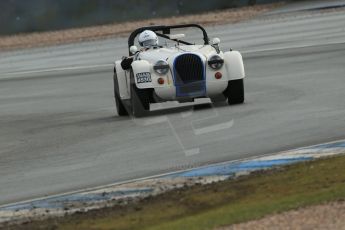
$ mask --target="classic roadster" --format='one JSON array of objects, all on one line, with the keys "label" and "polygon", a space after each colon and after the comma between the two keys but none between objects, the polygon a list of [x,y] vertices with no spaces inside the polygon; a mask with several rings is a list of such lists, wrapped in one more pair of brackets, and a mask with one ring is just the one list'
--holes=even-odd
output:
[{"label": "classic roadster", "polygon": [[[114,94],[117,111],[119,116],[131,115],[138,117],[148,114],[150,110],[150,104],[167,101],[192,102],[198,98],[210,98],[212,102],[227,101],[229,105],[244,103],[244,89],[243,80],[245,76],[243,61],[240,52],[231,50],[224,52],[219,49],[220,38],[214,38],[211,42],[205,29],[199,25],[195,24],[189,24],[185,25],[158,26],[152,26],[139,28],[132,32],[128,40],[129,56],[115,62],[114,73]],[[151,47],[147,47],[139,49],[134,44],[138,35],[147,30],[153,31],[161,39],[167,40],[174,44],[169,46],[167,43],[165,45],[157,44]],[[172,34],[171,31],[175,29],[186,29],[191,27],[201,30],[204,44],[194,44],[181,39],[185,38],[185,34]]]}]

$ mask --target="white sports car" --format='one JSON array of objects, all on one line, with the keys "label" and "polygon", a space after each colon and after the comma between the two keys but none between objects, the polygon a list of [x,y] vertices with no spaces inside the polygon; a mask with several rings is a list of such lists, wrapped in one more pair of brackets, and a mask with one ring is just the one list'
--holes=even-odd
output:
[{"label": "white sports car", "polygon": [[[228,101],[228,105],[244,103],[244,89],[243,80],[245,76],[243,61],[241,54],[237,51],[230,50],[223,53],[219,47],[220,39],[214,38],[211,43],[208,36],[204,28],[199,25],[193,24],[187,25],[159,26],[144,27],[136,29],[130,36],[128,40],[129,53],[129,57],[116,61],[114,71],[114,94],[117,111],[120,116],[132,115],[136,117],[146,115],[150,109],[150,104],[154,103],[167,101],[190,102],[197,98],[210,98],[212,102]],[[139,50],[134,44],[136,37],[141,33],[147,30],[154,31],[158,37],[163,38],[174,43],[174,45],[158,45]],[[171,30],[176,29],[187,28],[193,27],[201,30],[203,37],[204,44],[198,45],[182,40],[186,34],[171,34]],[[128,68],[124,67],[126,60]]]}]

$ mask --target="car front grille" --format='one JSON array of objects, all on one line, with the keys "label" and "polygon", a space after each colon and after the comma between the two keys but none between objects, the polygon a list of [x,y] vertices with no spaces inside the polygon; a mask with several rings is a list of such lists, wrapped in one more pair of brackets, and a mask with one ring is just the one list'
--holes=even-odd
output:
[{"label": "car front grille", "polygon": [[175,85],[177,90],[176,93],[178,97],[193,96],[193,97],[204,96],[206,89],[204,71],[204,65],[202,59],[198,55],[189,53],[187,54],[183,54],[175,58],[174,65],[174,73]]}]

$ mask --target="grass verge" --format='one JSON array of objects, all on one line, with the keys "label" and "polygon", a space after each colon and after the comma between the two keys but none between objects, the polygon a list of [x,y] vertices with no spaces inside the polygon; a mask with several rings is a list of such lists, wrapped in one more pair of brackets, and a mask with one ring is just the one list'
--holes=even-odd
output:
[{"label": "grass verge", "polygon": [[306,206],[337,200],[345,198],[345,156],[337,157],[292,165],[277,169],[255,173],[251,175],[204,186],[196,186],[173,191],[154,197],[147,198],[139,202],[124,206],[117,206],[87,213],[80,213],[64,217],[28,223],[23,225],[9,227],[16,229],[131,229],[175,229],[213,229],[217,227],[260,218],[266,215]]}]

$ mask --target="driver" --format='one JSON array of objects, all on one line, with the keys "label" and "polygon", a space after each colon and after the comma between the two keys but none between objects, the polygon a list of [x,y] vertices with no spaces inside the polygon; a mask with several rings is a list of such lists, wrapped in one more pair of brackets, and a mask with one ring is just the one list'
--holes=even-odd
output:
[{"label": "driver", "polygon": [[[153,47],[159,46],[158,45],[158,37],[155,32],[154,32],[150,30],[146,30],[141,33],[140,34],[138,40],[139,44],[143,47],[142,51],[145,51]],[[131,57],[124,57],[121,63],[121,67],[125,70],[127,70],[131,68],[131,65],[133,61],[133,56],[129,56]]]},{"label": "driver", "polygon": [[155,47],[153,46],[158,46],[158,36],[153,31],[149,30],[144,30],[139,36],[138,41],[140,45],[141,46],[147,49],[148,48]]}]

